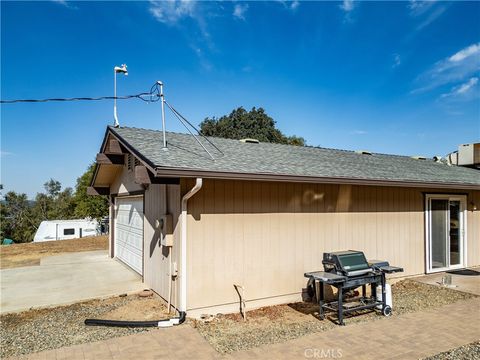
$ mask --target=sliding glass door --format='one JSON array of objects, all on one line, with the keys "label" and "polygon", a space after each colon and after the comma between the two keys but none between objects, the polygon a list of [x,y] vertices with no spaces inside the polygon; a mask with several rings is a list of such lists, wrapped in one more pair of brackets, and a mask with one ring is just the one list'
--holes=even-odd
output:
[{"label": "sliding glass door", "polygon": [[463,267],[465,256],[465,241],[464,237],[465,233],[465,209],[466,197],[455,195],[427,195],[426,200],[426,210],[427,260],[427,272],[443,271],[449,269]]}]

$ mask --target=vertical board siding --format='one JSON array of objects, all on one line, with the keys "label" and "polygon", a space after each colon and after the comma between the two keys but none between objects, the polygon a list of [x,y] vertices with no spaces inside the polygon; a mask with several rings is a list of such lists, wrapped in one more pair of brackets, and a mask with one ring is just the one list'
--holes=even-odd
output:
[{"label": "vertical board siding", "polygon": [[[264,299],[272,297],[300,293],[305,286],[304,272],[322,269],[322,252],[349,249],[363,250],[368,258],[384,259],[405,269],[401,276],[420,274],[425,272],[425,247],[424,194],[430,189],[402,188],[324,184],[309,184],[273,182],[215,180],[204,179],[203,187],[188,203],[188,236],[187,245],[188,267],[188,309],[195,309],[239,302],[233,284],[245,286],[247,300]],[[480,208],[480,191],[470,191],[468,198],[467,226],[468,238],[468,265],[480,265],[480,211],[473,211],[473,202]],[[182,195],[193,186],[193,180],[182,180]]]},{"label": "vertical board siding", "polygon": [[[180,211],[180,189],[178,185],[169,185],[151,184],[145,192],[144,201],[145,201],[144,236],[144,281],[149,287],[166,300],[168,301],[168,293],[170,277],[169,260],[169,256],[172,256],[172,263],[178,260],[178,245],[171,248],[161,246],[160,239],[160,228],[156,226],[157,221],[165,214],[172,214],[172,229],[174,236],[174,244],[179,242],[180,226],[178,222]],[[175,295],[176,294],[172,294],[172,301]],[[176,298],[178,299],[178,293]]]},{"label": "vertical board siding", "polygon": [[144,201],[145,201],[144,238],[144,281],[148,286],[165,299],[167,299],[168,289],[167,275],[168,271],[168,263],[169,249],[161,246],[160,241],[160,229],[156,225],[157,220],[159,220],[162,215],[166,214],[166,185],[151,184],[145,192]]}]

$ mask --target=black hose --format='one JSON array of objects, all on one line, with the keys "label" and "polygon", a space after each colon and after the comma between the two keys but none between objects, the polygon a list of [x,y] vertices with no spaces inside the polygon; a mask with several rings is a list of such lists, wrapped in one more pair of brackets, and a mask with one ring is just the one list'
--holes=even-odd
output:
[{"label": "black hose", "polygon": [[[83,322],[88,326],[99,326],[122,327],[162,327],[162,323],[164,324],[169,323],[171,319],[158,320],[146,321],[131,321],[115,320],[93,319],[87,319]],[[182,324],[186,318],[186,312],[183,311],[178,314],[181,315],[177,318],[172,319],[178,319],[178,325]]]}]

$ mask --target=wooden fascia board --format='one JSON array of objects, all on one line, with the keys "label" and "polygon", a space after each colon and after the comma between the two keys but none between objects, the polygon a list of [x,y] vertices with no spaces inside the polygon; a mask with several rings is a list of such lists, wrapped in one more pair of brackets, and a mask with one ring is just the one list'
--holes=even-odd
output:
[{"label": "wooden fascia board", "polygon": [[109,195],[110,193],[110,188],[108,187],[98,187],[90,186],[88,187],[87,188],[87,194],[90,195],[94,196],[103,195]]},{"label": "wooden fascia board", "polygon": [[124,165],[125,161],[125,156],[122,154],[114,154],[98,153],[96,157],[96,160],[97,164],[106,165]]},{"label": "wooden fascia board", "polygon": [[250,173],[215,172],[173,168],[157,167],[156,172],[156,177],[185,177],[189,178],[198,177],[216,179],[245,180],[266,181],[289,182],[314,183],[344,184],[374,186],[406,187],[423,188],[436,188],[474,190],[480,190],[480,186],[473,184],[444,183],[436,182],[397,181],[381,179],[364,179],[346,178],[324,177],[299,176],[270,174]]},{"label": "wooden fascia board", "polygon": [[152,172],[148,170],[145,166],[141,165],[135,167],[134,175],[135,183],[142,185],[159,184],[179,184],[181,180],[177,177],[155,177]]}]

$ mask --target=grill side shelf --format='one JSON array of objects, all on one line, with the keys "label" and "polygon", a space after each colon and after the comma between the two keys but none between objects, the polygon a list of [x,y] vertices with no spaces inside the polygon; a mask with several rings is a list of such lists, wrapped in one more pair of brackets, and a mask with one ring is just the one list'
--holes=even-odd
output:
[{"label": "grill side shelf", "polygon": [[309,272],[304,274],[305,277],[324,282],[328,284],[332,284],[345,282],[347,279],[347,277],[335,274],[322,271],[318,271],[314,272]]},{"label": "grill side shelf", "polygon": [[403,272],[404,270],[404,269],[400,267],[392,266],[383,266],[378,268],[385,273],[392,274],[390,273]]}]

